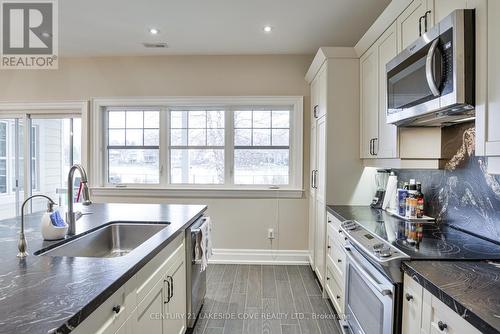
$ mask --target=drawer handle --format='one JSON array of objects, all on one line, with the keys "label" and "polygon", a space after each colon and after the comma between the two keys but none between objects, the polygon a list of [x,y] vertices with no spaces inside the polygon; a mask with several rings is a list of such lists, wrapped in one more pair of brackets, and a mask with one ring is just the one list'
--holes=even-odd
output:
[{"label": "drawer handle", "polygon": [[112,311],[117,314],[119,313],[121,309],[121,305],[115,305],[117,306],[113,306]]},{"label": "drawer handle", "polygon": [[331,223],[331,221],[332,220],[328,219],[328,223]]},{"label": "drawer handle", "polygon": [[441,321],[439,321],[438,324],[438,328],[442,331],[443,331],[448,327],[446,323],[444,323]]},{"label": "drawer handle", "polygon": [[408,293],[406,293],[405,297],[407,301],[410,301],[414,299],[414,297]]},{"label": "drawer handle", "polygon": [[343,261],[340,259],[338,259],[337,262],[340,263]]}]

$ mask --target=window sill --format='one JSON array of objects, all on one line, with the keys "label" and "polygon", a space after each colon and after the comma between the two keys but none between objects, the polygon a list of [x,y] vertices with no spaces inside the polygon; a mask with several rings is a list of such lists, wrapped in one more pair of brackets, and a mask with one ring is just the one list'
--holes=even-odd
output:
[{"label": "window sill", "polygon": [[140,197],[153,198],[158,197],[191,198],[246,198],[250,199],[271,198],[280,198],[299,199],[303,197],[304,190],[296,189],[235,189],[227,188],[223,189],[203,188],[198,189],[176,188],[148,188],[126,187],[92,187],[91,192],[93,196],[127,197]]}]

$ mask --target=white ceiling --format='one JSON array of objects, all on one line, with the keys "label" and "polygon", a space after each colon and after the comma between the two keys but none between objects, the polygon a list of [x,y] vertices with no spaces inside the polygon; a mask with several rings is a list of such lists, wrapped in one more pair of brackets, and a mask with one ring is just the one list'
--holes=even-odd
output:
[{"label": "white ceiling", "polygon": [[[354,46],[391,0],[175,0],[60,0],[59,5],[59,13],[60,55],[65,56],[143,55],[172,54],[312,54],[321,46]],[[147,49],[143,47],[142,42],[168,42],[169,49]],[[147,30],[151,27],[160,28],[160,34],[152,37]],[[273,31],[267,35],[262,29],[266,25],[273,26]]]}]

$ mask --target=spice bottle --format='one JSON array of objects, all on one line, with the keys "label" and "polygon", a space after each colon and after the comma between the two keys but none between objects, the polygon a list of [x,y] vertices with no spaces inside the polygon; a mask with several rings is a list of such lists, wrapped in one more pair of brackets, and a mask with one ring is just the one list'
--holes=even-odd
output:
[{"label": "spice bottle", "polygon": [[417,182],[416,185],[416,191],[417,207],[416,214],[417,218],[422,218],[424,215],[424,195],[422,192],[422,186],[420,182]]}]

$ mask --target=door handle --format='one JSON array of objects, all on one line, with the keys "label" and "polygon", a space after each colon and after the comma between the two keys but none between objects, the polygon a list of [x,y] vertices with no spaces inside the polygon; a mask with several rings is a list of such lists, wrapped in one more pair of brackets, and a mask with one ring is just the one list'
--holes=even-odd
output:
[{"label": "door handle", "polygon": [[376,155],[374,156],[378,155],[378,148],[377,146],[377,150],[375,150],[375,145],[376,141],[378,144],[378,138],[374,138],[373,141],[373,155]]},{"label": "door handle", "polygon": [[170,289],[171,291],[170,283],[168,279],[169,275],[165,280],[164,278],[164,283],[167,283],[167,300],[163,302],[165,303],[163,304],[168,304],[170,302],[171,298],[171,294]]},{"label": "door handle", "polygon": [[373,155],[372,145],[373,143],[373,139],[370,139],[369,146],[369,154],[372,155]]},{"label": "door handle", "polygon": [[311,188],[315,189],[315,170],[312,170],[311,173]]},{"label": "door handle", "polygon": [[313,114],[314,118],[318,118],[317,111],[317,110],[319,106],[320,105],[315,105],[313,109]]},{"label": "door handle", "polygon": [[431,11],[429,10],[425,12],[424,19],[425,17],[424,24],[425,32],[429,31],[428,30],[428,23],[427,19],[429,14],[431,14]]},{"label": "door handle", "polygon": [[174,293],[174,281],[172,276],[169,276],[170,282],[170,291],[171,295],[170,293],[170,297],[169,301],[172,297],[173,299]]},{"label": "door handle", "polygon": [[426,74],[426,78],[430,89],[433,95],[437,97],[440,95],[440,92],[437,84],[435,78],[435,61],[434,61],[436,50],[437,52],[437,45],[439,41],[439,38],[438,38],[434,40],[434,41],[431,45],[431,46],[427,54],[426,61],[426,68],[425,66]]},{"label": "door handle", "polygon": [[425,19],[425,14],[423,17],[422,15],[419,19],[419,37],[422,36],[422,20]]}]

